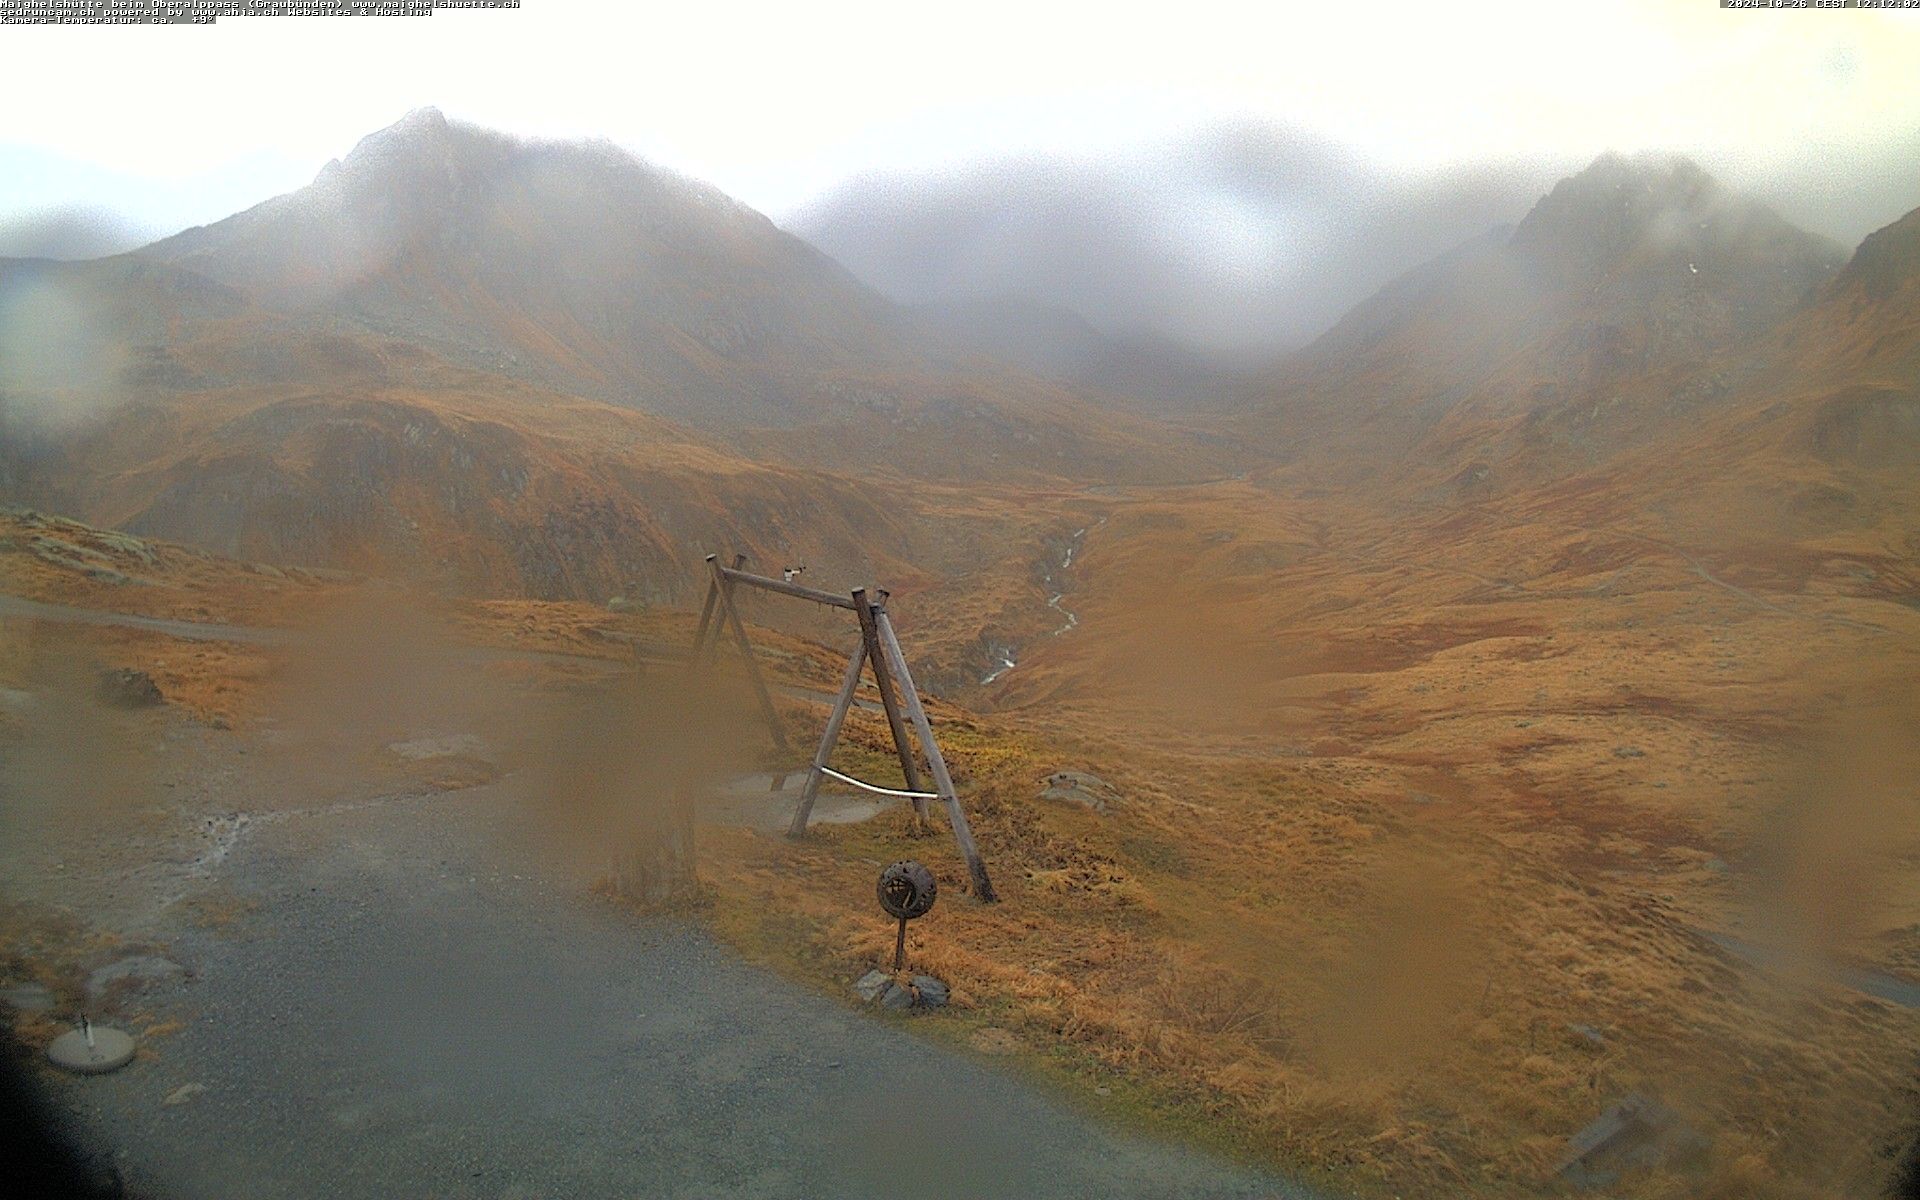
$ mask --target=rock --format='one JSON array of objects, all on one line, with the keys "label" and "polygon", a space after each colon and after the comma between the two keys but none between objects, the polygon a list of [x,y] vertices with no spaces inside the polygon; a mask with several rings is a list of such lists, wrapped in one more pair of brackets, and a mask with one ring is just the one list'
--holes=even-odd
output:
[{"label": "rock", "polygon": [[1614,748],[1612,754],[1619,759],[1635,759],[1645,757],[1645,752],[1640,748],[1633,746],[1621,746]]},{"label": "rock", "polygon": [[156,706],[164,702],[164,697],[154,681],[146,672],[128,668],[102,670],[96,679],[95,696],[102,703],[116,708],[133,709]]},{"label": "rock", "polygon": [[1708,871],[1718,874],[1726,874],[1731,870],[1730,866],[1725,860],[1718,857],[1713,857],[1706,860],[1704,866]]},{"label": "rock", "polygon": [[93,971],[87,979],[86,990],[88,996],[97,999],[115,986],[129,981],[136,989],[173,982],[185,976],[185,968],[169,959],[155,955],[137,955],[124,958]]},{"label": "rock", "polygon": [[947,985],[936,978],[925,975],[915,975],[912,980],[912,989],[914,993],[916,1006],[929,1009],[943,1007],[949,1002],[950,992]]},{"label": "rock", "polygon": [[1618,1101],[1570,1139],[1558,1166],[1558,1174],[1574,1185],[1587,1188],[1610,1186],[1623,1172],[1655,1166],[1700,1149],[1703,1144],[1698,1136],[1684,1126],[1676,1113],[1648,1095],[1632,1093]]},{"label": "rock", "polygon": [[1601,1031],[1590,1025],[1575,1023],[1570,1023],[1566,1027],[1571,1034],[1595,1048],[1604,1048],[1607,1044],[1607,1039]]},{"label": "rock", "polygon": [[43,1012],[52,1009],[56,1001],[53,993],[41,984],[29,982],[0,989],[0,1003],[22,1012]]},{"label": "rock", "polygon": [[435,737],[418,738],[389,744],[387,750],[408,761],[423,761],[432,759],[462,757],[485,761],[488,755],[487,746],[477,737],[470,734],[454,734]]},{"label": "rock", "polygon": [[891,976],[885,971],[875,969],[869,971],[853,984],[853,990],[859,995],[863,1002],[871,1002],[879,997],[892,982]]},{"label": "rock", "polygon": [[913,1006],[915,999],[912,990],[895,982],[890,980],[879,998],[881,1006],[894,1011],[905,1011]]},{"label": "rock", "polygon": [[625,596],[617,596],[607,600],[607,607],[612,613],[629,614],[643,613],[647,611],[647,605],[645,601]]},{"label": "rock", "polygon": [[63,1069],[80,1074],[100,1074],[118,1070],[133,1059],[136,1046],[134,1038],[123,1031],[107,1026],[94,1025],[89,1028],[74,1029],[54,1039],[47,1049],[48,1059]]},{"label": "rock", "polygon": [[1041,799],[1075,803],[1099,813],[1105,813],[1120,801],[1119,793],[1109,784],[1091,773],[1069,770],[1061,770],[1052,773],[1047,777],[1045,789],[1039,794]]},{"label": "rock", "polygon": [[30,691],[8,688],[0,688],[0,709],[15,712],[25,712],[34,706],[34,697]]},{"label": "rock", "polygon": [[206,1085],[196,1082],[192,1082],[181,1086],[168,1093],[162,1102],[164,1106],[174,1107],[189,1103],[193,1098],[207,1090]]}]

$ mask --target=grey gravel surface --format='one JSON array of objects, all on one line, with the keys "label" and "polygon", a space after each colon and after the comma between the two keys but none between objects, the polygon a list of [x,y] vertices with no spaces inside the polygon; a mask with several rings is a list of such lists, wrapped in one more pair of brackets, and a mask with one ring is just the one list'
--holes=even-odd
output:
[{"label": "grey gravel surface", "polygon": [[1236,1197],[1305,1195],[1277,1181],[1202,1154],[1122,1132],[1028,1081],[748,966],[687,922],[647,917],[583,894],[576,884],[503,869],[500,835],[515,819],[513,783],[254,824],[221,861],[222,882],[251,907],[231,925],[183,929],[170,948],[188,971],[159,982],[149,1001],[186,1024],[116,1076],[55,1083],[87,1142],[143,1194],[158,1197],[826,1197],[916,1194],[945,1197]]}]

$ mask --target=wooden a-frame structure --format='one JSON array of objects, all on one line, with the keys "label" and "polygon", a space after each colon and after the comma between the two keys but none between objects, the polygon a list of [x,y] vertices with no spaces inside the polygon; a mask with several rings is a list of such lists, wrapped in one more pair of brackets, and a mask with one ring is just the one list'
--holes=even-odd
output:
[{"label": "wooden a-frame structure", "polygon": [[[693,671],[701,670],[709,650],[721,639],[720,624],[725,623],[739,649],[765,721],[779,750],[790,749],[734,600],[734,588],[742,585],[854,612],[862,636],[853,653],[812,762],[787,836],[797,838],[805,833],[823,778],[828,776],[865,791],[910,799],[919,822],[926,823],[931,799],[944,804],[977,898],[990,903],[997,899],[885,607],[888,592],[861,588],[844,596],[744,571],[745,555],[736,555],[731,566],[722,566],[717,555],[707,555],[710,583],[697,625],[691,659]],[[883,788],[834,771],[827,765],[859,686],[863,667],[871,668],[906,783],[906,791]],[[907,728],[909,722],[917,735],[933,779],[933,791],[926,792]]]}]

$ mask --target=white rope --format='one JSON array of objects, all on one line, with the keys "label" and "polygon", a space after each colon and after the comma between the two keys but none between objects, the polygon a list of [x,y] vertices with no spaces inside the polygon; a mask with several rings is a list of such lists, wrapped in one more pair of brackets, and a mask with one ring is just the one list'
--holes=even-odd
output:
[{"label": "white rope", "polygon": [[942,799],[937,793],[932,793],[898,790],[881,787],[867,783],[823,766],[818,769],[824,774],[866,791],[882,795],[911,799]]}]

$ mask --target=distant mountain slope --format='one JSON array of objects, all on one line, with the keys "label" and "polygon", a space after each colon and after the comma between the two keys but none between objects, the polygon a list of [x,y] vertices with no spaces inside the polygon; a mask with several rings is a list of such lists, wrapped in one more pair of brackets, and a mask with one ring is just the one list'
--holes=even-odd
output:
[{"label": "distant mountain slope", "polygon": [[1109,407],[1176,419],[1229,406],[1245,389],[1253,373],[1231,367],[1164,337],[1146,334],[1124,337],[1101,333],[1070,309],[1005,297],[996,299],[923,304],[910,309],[927,344],[963,370],[997,362],[1061,384],[1093,389]]},{"label": "distant mountain slope", "polygon": [[749,460],[665,419],[454,364],[413,343],[333,322],[259,308],[238,289],[168,264],[131,255],[85,263],[0,261],[0,497],[247,558],[420,578],[475,594],[602,599],[615,595],[678,598],[709,551],[745,550],[763,564],[804,561],[824,576],[900,580],[966,567],[990,553],[988,524],[960,519],[932,538],[910,490],[824,472]]},{"label": "distant mountain slope", "polygon": [[1805,374],[1844,370],[1873,373],[1886,380],[1912,386],[1920,377],[1920,209],[1867,237],[1841,271],[1823,289],[1817,302],[1783,331],[1784,352]]},{"label": "distant mountain slope", "polygon": [[90,259],[125,252],[151,240],[159,230],[141,227],[120,213],[96,206],[76,205],[47,208],[0,218],[0,257],[53,259],[71,261]]},{"label": "distant mountain slope", "polygon": [[1858,497],[1869,498],[1893,491],[1920,501],[1920,209],[1868,237],[1812,303],[1752,350],[1759,367],[1733,409],[1742,437],[1766,444],[1777,456],[1818,463],[1843,475]]},{"label": "distant mountain slope", "polygon": [[1575,462],[1621,449],[1691,402],[1677,385],[1724,350],[1758,337],[1805,303],[1842,262],[1844,251],[1729,191],[1685,159],[1607,155],[1551,190],[1517,227],[1496,229],[1405,275],[1347,314],[1332,330],[1276,369],[1251,398],[1271,432],[1301,448],[1303,438],[1375,455],[1383,465],[1410,453],[1429,465],[1456,471],[1523,446]]},{"label": "distant mountain slope", "polygon": [[[269,309],[325,319],[421,346],[453,362],[669,417],[762,455],[789,449],[830,465],[887,463],[940,474],[961,470],[936,448],[959,436],[981,452],[975,471],[1147,473],[1165,442],[1046,381],[1008,369],[947,370],[932,360],[905,313],[852,279],[832,260],[711,187],[656,168],[605,142],[529,142],[447,120],[429,108],[367,138],[304,189],[154,244],[139,253],[241,289]],[[777,431],[806,431],[787,441]]]},{"label": "distant mountain slope", "polygon": [[[1548,172],[1533,165],[1409,177],[1380,169],[1357,155],[1295,130],[1246,121],[1218,126],[1129,153],[1098,158],[1038,158],[981,163],[973,169],[917,176],[872,176],[851,180],[794,217],[789,226],[886,295],[909,305],[960,314],[962,332],[995,333],[964,318],[990,306],[1014,314],[1046,309],[1072,313],[1112,347],[1085,355],[1103,380],[1117,362],[1136,369],[1124,377],[1152,399],[1218,407],[1233,395],[1181,395],[1193,377],[1184,360],[1232,370],[1256,367],[1322,333],[1346,310],[1404,269],[1501,221],[1518,219]],[[1015,325],[1002,324],[1001,356],[1026,363],[1033,339]]]}]

